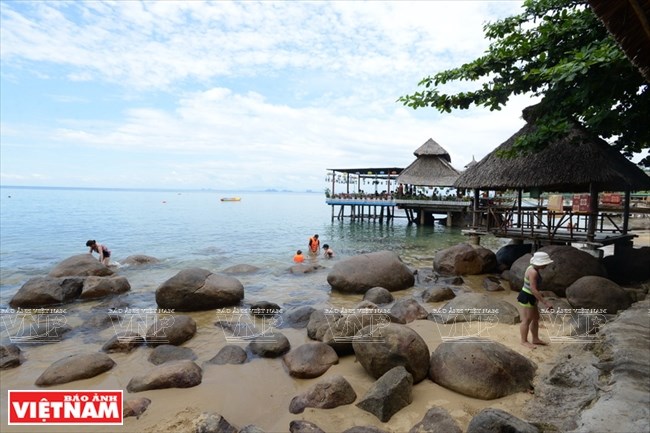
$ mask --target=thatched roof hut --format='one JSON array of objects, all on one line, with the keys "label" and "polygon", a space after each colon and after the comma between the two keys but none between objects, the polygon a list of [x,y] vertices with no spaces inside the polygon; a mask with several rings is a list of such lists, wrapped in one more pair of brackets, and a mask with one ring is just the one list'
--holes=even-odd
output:
[{"label": "thatched roof hut", "polygon": [[404,169],[398,177],[398,183],[419,186],[442,187],[451,187],[459,176],[459,172],[451,165],[451,158],[447,151],[431,138],[413,152],[417,159]]},{"label": "thatched roof hut", "polygon": [[532,188],[554,192],[586,192],[593,188],[599,191],[634,191],[650,189],[650,177],[605,141],[588,133],[583,127],[575,124],[566,136],[549,144],[541,151],[528,153],[512,158],[500,156],[501,152],[512,149],[516,139],[523,134],[529,133],[536,128],[534,121],[530,122],[502,144],[472,167],[462,173],[455,183],[455,187],[488,190],[522,189],[527,190]]},{"label": "thatched roof hut", "polygon": [[593,11],[600,19],[634,65],[638,67],[645,79],[650,83],[650,0],[588,0]]}]

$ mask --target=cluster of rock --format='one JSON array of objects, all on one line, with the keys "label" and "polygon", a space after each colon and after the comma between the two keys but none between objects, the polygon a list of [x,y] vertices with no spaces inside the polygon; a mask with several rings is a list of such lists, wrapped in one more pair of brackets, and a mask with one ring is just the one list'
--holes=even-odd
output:
[{"label": "cluster of rock", "polygon": [[[289,376],[301,379],[315,379],[323,375],[344,356],[354,355],[361,366],[376,381],[359,398],[353,386],[341,375],[329,375],[292,398],[288,411],[297,415],[307,408],[327,409],[352,404],[385,422],[413,401],[413,387],[425,380],[470,397],[488,400],[531,390],[537,366],[520,354],[497,342],[486,339],[464,339],[463,343],[444,342],[432,351],[418,333],[405,325],[416,320],[429,320],[442,324],[476,320],[475,315],[490,311],[492,320],[509,324],[518,323],[518,312],[511,304],[491,298],[489,292],[503,290],[502,279],[514,290],[519,290],[523,274],[531,256],[525,248],[510,248],[505,252],[496,254],[480,246],[462,244],[436,253],[431,273],[416,276],[435,283],[418,295],[424,303],[448,301],[445,305],[430,312],[413,296],[395,300],[391,292],[414,287],[416,275],[396,254],[386,251],[361,255],[337,262],[326,277],[333,290],[364,295],[361,303],[351,310],[321,309],[306,306],[284,310],[276,304],[265,302],[249,305],[252,316],[276,318],[278,326],[271,331],[259,331],[239,322],[217,321],[215,325],[234,335],[253,332],[245,349],[238,345],[225,345],[206,365],[242,364],[254,357],[280,358]],[[154,325],[142,335],[132,331],[118,334],[103,345],[102,352],[70,355],[55,362],[36,379],[36,386],[51,386],[96,376],[112,369],[116,363],[108,354],[118,352],[129,352],[144,344],[152,348],[148,359],[154,366],[145,374],[132,377],[125,389],[130,393],[166,388],[187,388],[202,384],[203,372],[192,349],[180,346],[196,335],[196,323],[190,315],[174,313],[163,327]],[[575,308],[604,308],[610,314],[629,308],[633,299],[629,293],[607,278],[605,268],[592,256],[569,247],[554,246],[545,248],[555,263],[541,271],[545,287],[557,296],[566,296],[567,306]],[[131,289],[127,282],[87,254],[72,257],[59,265],[46,277],[28,281],[9,303],[14,307],[31,307],[57,304],[118,294]],[[254,267],[244,266],[217,274],[201,268],[184,269],[159,286],[155,294],[157,307],[182,312],[208,310],[240,304],[244,298],[244,286],[232,274],[256,271]],[[474,417],[467,431],[510,431],[537,432],[538,427],[497,409],[487,409]],[[410,432],[461,432],[460,427],[445,409],[433,406]],[[218,414],[205,414],[196,423],[196,431],[262,431],[253,425],[238,429]],[[460,275],[494,273],[499,268],[506,269],[500,278],[492,276],[485,279],[486,294],[464,292]],[[2,368],[16,367],[25,358],[16,345],[1,346]],[[280,327],[306,328],[307,336],[314,341],[293,348]],[[124,403],[125,416],[140,416],[152,401],[145,398],[135,398]],[[307,421],[294,421],[289,428],[291,432],[323,431]],[[359,427],[348,431],[382,432],[374,427]],[[292,269],[292,273],[311,272],[319,269]]]}]

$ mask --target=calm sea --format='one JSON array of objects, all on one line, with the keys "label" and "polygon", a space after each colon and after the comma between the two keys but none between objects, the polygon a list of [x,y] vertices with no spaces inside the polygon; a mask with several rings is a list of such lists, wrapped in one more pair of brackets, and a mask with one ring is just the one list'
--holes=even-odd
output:
[{"label": "calm sea", "polygon": [[[331,267],[337,260],[357,254],[382,250],[394,250],[408,264],[414,267],[429,267],[435,251],[466,240],[459,231],[436,224],[425,227],[407,224],[406,218],[396,218],[391,224],[371,221],[331,221],[331,209],[322,193],[256,192],[174,191],[52,189],[2,187],[0,204],[0,304],[6,305],[10,298],[29,278],[46,275],[55,265],[69,256],[87,252],[86,240],[94,239],[110,248],[117,263],[132,254],[146,254],[162,260],[159,264],[142,268],[123,266],[117,271],[128,278],[138,303],[151,305],[155,288],[183,268],[198,267],[216,272],[237,264],[250,264],[261,268],[262,272],[239,278],[246,288],[246,299],[265,299],[284,304],[327,303],[331,292],[325,278],[326,271],[297,276],[288,272],[296,249],[306,250],[309,237],[318,232],[322,244],[329,243],[337,253],[334,261],[319,259],[322,266]],[[240,202],[220,202],[223,196],[241,196]]]}]

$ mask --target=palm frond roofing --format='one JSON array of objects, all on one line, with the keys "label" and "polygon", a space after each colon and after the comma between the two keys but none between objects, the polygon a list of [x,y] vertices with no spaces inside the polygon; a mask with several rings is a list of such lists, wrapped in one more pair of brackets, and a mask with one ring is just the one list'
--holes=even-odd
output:
[{"label": "palm frond roofing", "polygon": [[451,187],[459,176],[459,172],[450,164],[451,158],[447,151],[432,139],[430,138],[413,153],[418,158],[402,171],[397,180],[399,183],[418,186],[445,187]]},{"label": "palm frond roofing", "polygon": [[640,71],[646,80],[650,83],[650,0],[588,0],[593,11],[605,25],[608,30],[631,61]]},{"label": "palm frond roofing", "polygon": [[591,182],[601,191],[636,191],[650,189],[650,178],[646,173],[603,140],[590,134],[582,127],[575,124],[565,136],[550,143],[542,150],[518,155],[510,158],[501,156],[500,152],[512,149],[516,139],[523,134],[533,131],[536,127],[533,121],[526,125],[484,158],[461,174],[453,186],[460,188],[492,189],[494,190],[538,188],[547,191],[570,192],[588,192]]}]

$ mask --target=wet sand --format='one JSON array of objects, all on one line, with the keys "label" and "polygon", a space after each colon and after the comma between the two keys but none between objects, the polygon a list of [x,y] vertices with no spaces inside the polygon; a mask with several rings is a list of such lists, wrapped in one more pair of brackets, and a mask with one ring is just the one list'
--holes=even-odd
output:
[{"label": "wet sand", "polygon": [[[288,432],[290,421],[299,419],[313,422],[327,432],[338,432],[354,426],[370,425],[392,432],[405,432],[418,422],[431,406],[445,407],[464,429],[475,414],[488,406],[502,409],[523,418],[523,407],[532,396],[525,392],[490,401],[485,401],[467,397],[446,389],[426,379],[413,387],[413,403],[395,414],[389,422],[383,423],[374,416],[351,404],[332,409],[307,409],[301,414],[291,414],[287,409],[292,398],[327,376],[342,375],[349,381],[360,399],[374,382],[352,355],[343,357],[320,378],[303,380],[290,377],[280,359],[254,359],[242,365],[203,365],[227,343],[223,329],[213,325],[217,318],[214,311],[190,313],[197,323],[197,334],[182,346],[191,348],[198,357],[197,363],[203,367],[203,382],[194,388],[154,390],[131,394],[125,391],[128,381],[134,376],[147,372],[153,366],[147,359],[152,348],[142,347],[128,354],[110,354],[117,364],[112,370],[94,378],[51,387],[46,389],[125,389],[124,398],[147,397],[153,401],[141,418],[125,418],[123,427],[87,426],[77,428],[48,426],[47,431],[58,432],[92,431],[97,432],[193,432],[195,422],[202,412],[218,413],[239,429],[252,423],[268,432]],[[8,389],[36,389],[33,382],[53,362],[67,354],[98,351],[105,342],[115,334],[111,327],[93,334],[80,335],[53,344],[25,348],[27,361],[20,367],[0,372],[3,400]],[[504,344],[538,363],[550,362],[563,344],[557,343],[531,350],[519,345],[518,325],[496,324],[481,335]],[[407,325],[419,332],[432,352],[442,341],[442,337],[454,332],[450,327],[426,320],[418,320]],[[294,348],[310,341],[304,329],[282,329]],[[0,405],[3,431],[20,432],[35,431],[33,426],[7,426],[7,404]],[[362,299],[361,295],[344,295],[333,294],[332,305],[351,307]],[[514,305],[516,293],[509,291],[489,293],[493,297],[506,300]],[[481,291],[482,276],[466,278],[466,288]],[[416,288],[393,294],[397,297],[417,295],[423,290]],[[440,307],[445,303],[421,304],[428,309]],[[71,317],[69,325],[79,324]],[[546,333],[542,329],[539,334],[544,338]]]},{"label": "wet sand", "polygon": [[[306,409],[304,413],[295,415],[287,411],[292,398],[327,376],[342,375],[349,381],[360,399],[374,382],[352,355],[343,357],[320,378],[306,380],[290,378],[280,359],[253,359],[242,365],[204,365],[227,343],[224,331],[213,324],[217,319],[214,311],[189,313],[197,323],[197,334],[182,346],[193,349],[197,356],[197,364],[203,367],[203,380],[199,386],[185,389],[168,389],[131,393],[125,391],[131,377],[150,371],[152,364],[147,360],[152,348],[141,347],[128,354],[110,354],[117,364],[112,370],[93,378],[44,389],[124,389],[124,399],[147,397],[153,402],[140,418],[125,418],[123,426],[47,426],[49,432],[194,432],[196,421],[204,411],[219,414],[239,429],[252,423],[267,432],[288,432],[291,420],[306,420],[314,423],[327,432],[339,432],[354,426],[375,426],[388,432],[406,432],[421,419],[431,406],[444,406],[464,431],[474,415],[488,407],[498,408],[525,419],[524,406],[534,396],[524,392],[489,401],[470,398],[446,389],[426,379],[413,387],[413,403],[398,412],[386,424],[352,404],[330,409]],[[55,344],[23,347],[27,361],[18,368],[0,371],[1,419],[0,429],[4,432],[29,432],[45,430],[32,426],[8,426],[5,400],[8,389],[38,389],[33,382],[51,363],[69,354],[95,352],[114,335],[114,328],[110,327],[93,333],[78,334]],[[501,343],[529,358],[540,366],[554,363],[557,353],[568,344],[556,342],[532,350],[519,345],[519,325],[496,324],[480,335]],[[442,325],[426,320],[418,320],[407,325],[419,333],[432,351],[452,332],[451,325]],[[332,293],[328,305],[314,305],[317,309],[330,306],[351,308],[362,299],[362,295],[346,295]],[[310,341],[304,329],[280,329],[290,341],[293,348]],[[477,292],[485,292],[482,288],[483,276],[465,277],[465,288]],[[650,230],[634,231],[638,236],[634,241],[636,247],[650,246]],[[490,292],[489,296],[516,304],[516,292]],[[418,287],[393,293],[396,298],[413,296],[418,300],[423,288]],[[99,302],[89,302],[76,307],[74,311],[86,314]],[[68,324],[74,327],[82,324],[82,318],[74,312],[69,315]],[[555,330],[543,327],[539,334],[546,342]],[[414,267],[430,267],[431,258],[422,258],[420,263],[408,263]],[[421,303],[427,310],[442,307],[444,303]]]}]

